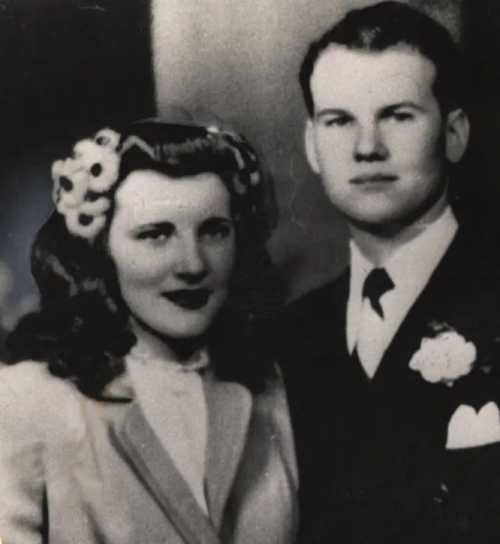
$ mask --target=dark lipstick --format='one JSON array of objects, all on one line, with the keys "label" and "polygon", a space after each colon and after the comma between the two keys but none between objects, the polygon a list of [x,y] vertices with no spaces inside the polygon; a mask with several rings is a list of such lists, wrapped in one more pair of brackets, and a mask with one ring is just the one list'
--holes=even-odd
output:
[{"label": "dark lipstick", "polygon": [[196,310],[200,309],[206,305],[213,291],[203,288],[199,289],[183,289],[170,291],[162,293],[163,296],[176,305],[189,310]]}]

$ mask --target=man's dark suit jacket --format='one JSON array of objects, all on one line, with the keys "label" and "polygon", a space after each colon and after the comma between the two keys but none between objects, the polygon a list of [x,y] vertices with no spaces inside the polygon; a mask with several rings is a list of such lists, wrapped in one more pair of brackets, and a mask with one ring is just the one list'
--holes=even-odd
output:
[{"label": "man's dark suit jacket", "polygon": [[[452,415],[462,403],[478,409],[493,399],[500,406],[500,276],[496,262],[499,251],[474,232],[461,230],[457,235],[426,287],[410,311],[386,352],[374,378],[368,379],[358,361],[353,360],[347,351],[345,327],[349,282],[349,270],[336,281],[305,296],[290,307],[279,325],[278,350],[288,392],[298,457],[302,527],[301,543],[439,543],[492,542],[500,539],[500,443],[459,450],[446,450],[447,426]],[[449,327],[476,345],[478,355],[472,371],[449,386],[427,382],[420,373],[409,368],[409,362],[424,337],[431,336],[436,325]]]}]

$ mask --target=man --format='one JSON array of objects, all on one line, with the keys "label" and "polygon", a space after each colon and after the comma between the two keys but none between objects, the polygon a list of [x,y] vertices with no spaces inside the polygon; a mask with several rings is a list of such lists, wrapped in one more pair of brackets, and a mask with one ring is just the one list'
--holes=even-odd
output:
[{"label": "man", "polygon": [[353,11],[310,47],[299,74],[309,115],[305,130],[306,155],[313,170],[320,175],[329,199],[347,221],[351,235],[349,268],[339,279],[311,293],[292,305],[281,324],[280,347],[296,442],[301,493],[302,542],[380,543],[491,542],[500,536],[500,373],[500,350],[496,348],[500,334],[500,279],[491,250],[476,226],[459,225],[451,205],[453,189],[452,167],[460,161],[468,145],[469,122],[461,102],[461,67],[459,55],[448,32],[427,16],[398,2],[387,2]]}]

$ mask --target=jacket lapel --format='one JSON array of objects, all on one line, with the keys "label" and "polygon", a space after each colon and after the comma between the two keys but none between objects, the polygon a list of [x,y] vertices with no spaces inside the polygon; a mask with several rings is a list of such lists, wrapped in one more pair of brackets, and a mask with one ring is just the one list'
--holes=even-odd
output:
[{"label": "jacket lapel", "polygon": [[211,518],[216,528],[221,526],[225,505],[233,483],[246,441],[252,406],[252,399],[250,393],[241,385],[229,382],[220,382],[209,378],[206,382],[206,394],[208,409],[209,426],[207,464],[206,470],[207,476],[207,497]]},{"label": "jacket lapel", "polygon": [[370,380],[365,371],[356,353],[350,354],[347,343],[347,308],[349,295],[350,279],[350,269],[348,268],[335,284],[335,292],[332,297],[332,302],[333,318],[330,331],[325,336],[328,340],[329,344],[333,347],[335,355],[335,371],[341,373],[343,382],[364,385],[368,384]]},{"label": "jacket lapel", "polygon": [[210,521],[201,510],[184,480],[176,468],[171,458],[161,445],[146,419],[138,403],[133,402],[128,409],[122,422],[111,427],[112,438],[117,448],[133,467],[149,492],[186,542],[190,544],[221,544],[216,532]]},{"label": "jacket lapel", "polygon": [[[425,287],[409,311],[392,340],[383,357],[379,368],[374,378],[374,383],[393,379],[398,380],[405,376],[414,376],[415,372],[408,368],[411,357],[419,348],[422,337],[429,333],[428,327],[433,320],[447,321],[457,298],[463,298],[463,290],[466,284],[470,282],[466,268],[473,256],[469,254],[465,259],[463,254],[464,244],[463,234],[459,231]],[[456,286],[459,285],[459,292],[455,293]]]}]

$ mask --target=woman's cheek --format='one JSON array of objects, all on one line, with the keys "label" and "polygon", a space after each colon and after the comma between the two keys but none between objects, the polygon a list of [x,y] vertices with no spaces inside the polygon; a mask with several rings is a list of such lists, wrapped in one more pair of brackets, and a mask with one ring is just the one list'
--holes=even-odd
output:
[{"label": "woman's cheek", "polygon": [[150,256],[141,256],[136,254],[134,257],[131,257],[127,266],[122,266],[121,275],[122,278],[132,282],[148,285],[149,284],[154,284],[164,279],[167,274],[168,276],[168,268],[162,260],[158,258],[153,258]]}]

